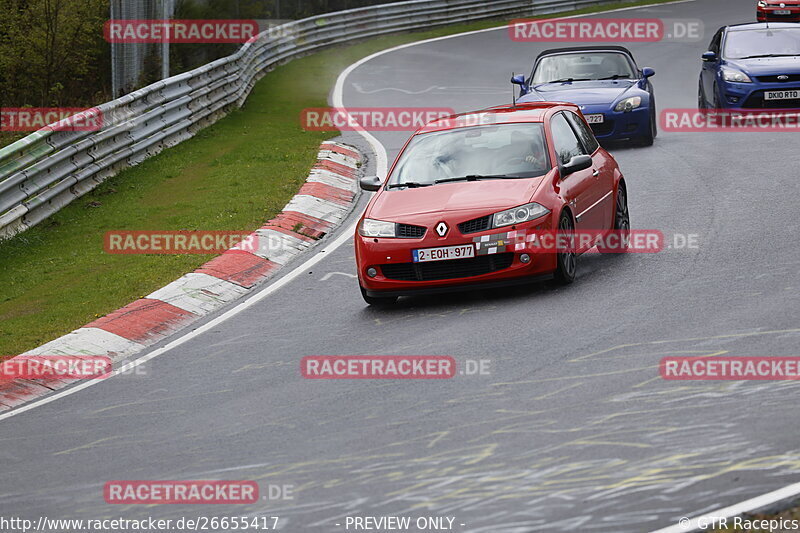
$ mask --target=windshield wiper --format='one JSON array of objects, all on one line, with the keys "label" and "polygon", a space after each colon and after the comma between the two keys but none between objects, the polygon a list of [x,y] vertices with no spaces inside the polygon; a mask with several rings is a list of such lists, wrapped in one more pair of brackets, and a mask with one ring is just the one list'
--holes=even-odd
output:
[{"label": "windshield wiper", "polygon": [[746,59],[759,58],[782,57],[797,57],[800,53],[796,54],[766,54],[746,56],[737,59]]},{"label": "windshield wiper", "polygon": [[585,78],[561,78],[563,79],[554,80],[548,83],[562,83],[580,81],[592,81],[591,79]]},{"label": "windshield wiper", "polygon": [[402,183],[392,184],[387,186],[388,189],[399,188],[417,188],[430,186],[433,184],[429,183],[409,182]]},{"label": "windshield wiper", "polygon": [[615,80],[624,78],[629,80],[628,76],[622,75],[617,74],[612,76],[602,78],[598,78],[598,81],[609,80]]},{"label": "windshield wiper", "polygon": [[435,181],[436,184],[443,183],[461,181],[477,181],[487,179],[514,179],[513,177],[505,175],[466,175],[468,176],[455,177],[439,179]]}]

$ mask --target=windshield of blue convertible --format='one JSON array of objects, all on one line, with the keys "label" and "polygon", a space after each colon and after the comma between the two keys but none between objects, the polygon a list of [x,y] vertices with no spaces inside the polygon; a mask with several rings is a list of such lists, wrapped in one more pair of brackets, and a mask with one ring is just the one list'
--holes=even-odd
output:
[{"label": "windshield of blue convertible", "polygon": [[389,181],[389,185],[396,185],[410,182],[425,185],[432,185],[438,180],[470,176],[491,176],[509,178],[530,178],[546,174],[551,168],[546,148],[543,125],[539,123],[514,123],[510,124],[470,127],[420,134],[413,138],[400,158]]},{"label": "windshield of blue convertible", "polygon": [[616,52],[594,52],[590,53],[570,53],[543,57],[538,63],[532,78],[532,85],[556,82],[604,80],[623,79],[635,79],[637,76],[631,63],[626,55]]}]

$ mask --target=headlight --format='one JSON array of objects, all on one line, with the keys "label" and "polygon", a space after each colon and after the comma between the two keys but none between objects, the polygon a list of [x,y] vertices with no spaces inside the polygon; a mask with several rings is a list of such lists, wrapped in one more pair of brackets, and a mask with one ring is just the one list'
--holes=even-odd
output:
[{"label": "headlight", "polygon": [[729,82],[746,83],[752,83],[752,80],[744,73],[738,70],[733,69],[724,67],[722,69],[722,75],[724,80]]},{"label": "headlight", "polygon": [[551,211],[537,203],[530,203],[525,205],[493,214],[493,228],[501,227],[526,222],[544,216]]},{"label": "headlight", "polygon": [[365,237],[378,237],[391,238],[396,237],[396,224],[392,222],[388,222],[364,218],[359,227],[359,234]]},{"label": "headlight", "polygon": [[764,8],[767,7],[767,2],[764,0],[759,0],[758,3],[758,7]]},{"label": "headlight", "polygon": [[620,112],[629,112],[641,106],[642,98],[638,96],[632,97],[621,100],[615,107],[615,111]]}]

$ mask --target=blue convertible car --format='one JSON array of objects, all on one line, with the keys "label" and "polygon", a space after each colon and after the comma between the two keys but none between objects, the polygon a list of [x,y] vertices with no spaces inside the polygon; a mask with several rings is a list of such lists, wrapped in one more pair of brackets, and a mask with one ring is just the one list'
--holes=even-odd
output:
[{"label": "blue convertible car", "polygon": [[521,86],[520,102],[535,101],[562,101],[578,104],[599,141],[630,139],[647,146],[652,145],[657,134],[657,119],[653,87],[649,80],[656,72],[651,68],[639,69],[630,51],[620,46],[566,48],[545,51],[537,57],[531,77],[527,79],[522,75],[511,78],[513,83]]}]

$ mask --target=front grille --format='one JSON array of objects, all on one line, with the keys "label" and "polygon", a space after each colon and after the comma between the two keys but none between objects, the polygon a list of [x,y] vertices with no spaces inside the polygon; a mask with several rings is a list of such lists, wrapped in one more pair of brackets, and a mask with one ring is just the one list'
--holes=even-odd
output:
[{"label": "front grille", "polygon": [[424,236],[426,232],[426,228],[424,227],[406,224],[397,224],[397,236],[400,238],[420,238]]},{"label": "front grille", "polygon": [[464,278],[486,274],[505,269],[513,265],[514,253],[505,253],[479,256],[474,258],[420,263],[410,263],[388,264],[380,266],[383,275],[389,279],[403,281],[429,281]]},{"label": "front grille", "polygon": [[462,234],[467,234],[481,232],[489,229],[491,224],[492,215],[488,215],[483,217],[471,220],[458,224],[458,228]]},{"label": "front grille", "polygon": [[[764,100],[765,91],[761,90],[755,92],[749,96],[742,107],[746,109],[794,109],[800,107],[800,99],[788,100]],[[783,90],[800,90],[800,89],[787,87],[786,89],[780,89]]]},{"label": "front grille", "polygon": [[758,81],[772,83],[779,83],[800,82],[800,74],[793,74],[791,75],[786,75],[788,79],[778,79],[779,75],[761,76],[757,76],[756,78]]},{"label": "front grille", "polygon": [[590,124],[591,128],[595,135],[599,137],[609,135],[613,132],[614,128],[614,121],[610,120],[606,120],[606,121],[602,123]]}]

